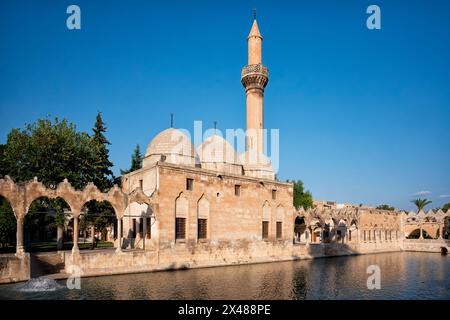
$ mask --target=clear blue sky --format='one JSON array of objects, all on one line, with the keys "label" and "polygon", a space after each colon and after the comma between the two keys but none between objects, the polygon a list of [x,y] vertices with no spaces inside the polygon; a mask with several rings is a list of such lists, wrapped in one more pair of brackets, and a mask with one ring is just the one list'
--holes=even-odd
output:
[{"label": "clear blue sky", "polygon": [[[108,127],[107,135],[112,143],[110,150],[115,172],[129,166],[131,153],[138,142],[144,151],[153,136],[169,126],[169,112],[175,112],[175,127],[193,129],[193,120],[203,120],[206,126],[217,120],[219,128],[245,128],[245,96],[240,81],[240,69],[247,63],[246,39],[252,20],[252,8],[257,7],[259,27],[264,38],[263,59],[271,73],[265,96],[265,127],[280,129],[280,179],[301,178],[317,199],[377,205],[385,202],[401,209],[412,209],[413,193],[427,191],[421,196],[433,200],[433,209],[450,200],[450,179],[450,1],[366,1],[360,0],[330,1],[135,1],[34,1],[2,0],[0,6],[0,143],[4,143],[10,130],[48,115],[68,118],[81,130],[91,130],[97,111],[102,111]],[[379,32],[366,29],[366,7],[375,3],[381,7],[382,28]],[[66,28],[66,7],[74,3],[81,7],[82,30],[70,31]]]}]

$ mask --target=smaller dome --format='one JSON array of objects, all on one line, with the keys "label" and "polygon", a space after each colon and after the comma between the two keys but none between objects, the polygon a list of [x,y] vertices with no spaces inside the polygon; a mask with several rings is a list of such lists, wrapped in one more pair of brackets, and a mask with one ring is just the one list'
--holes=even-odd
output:
[{"label": "smaller dome", "polygon": [[147,148],[143,162],[144,167],[150,166],[154,164],[158,161],[163,161],[174,164],[195,165],[197,156],[196,155],[195,149],[189,137],[181,131],[172,127],[161,132],[157,135],[154,138],[150,143]]},{"label": "smaller dome", "polygon": [[272,167],[270,159],[262,153],[259,153],[255,150],[249,150],[244,153],[240,155],[240,161],[244,168],[245,175],[261,178],[273,180],[275,179],[275,173]]},{"label": "smaller dome", "polygon": [[239,160],[237,155],[232,145],[227,141],[220,136],[215,134],[205,139],[203,143],[197,148],[197,152],[202,163],[217,163],[240,164]]},{"label": "smaller dome", "polygon": [[204,141],[197,149],[202,168],[216,171],[238,175],[242,175],[242,166],[239,161],[237,154],[231,144],[220,136],[218,135],[213,135],[204,140]]}]

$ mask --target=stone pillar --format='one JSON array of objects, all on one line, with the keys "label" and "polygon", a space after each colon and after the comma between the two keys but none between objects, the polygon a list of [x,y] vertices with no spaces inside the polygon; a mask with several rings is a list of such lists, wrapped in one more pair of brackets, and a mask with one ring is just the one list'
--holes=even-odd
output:
[{"label": "stone pillar", "polygon": [[420,224],[420,235],[419,239],[423,239],[423,233],[422,224]]},{"label": "stone pillar", "polygon": [[79,218],[79,216],[78,215],[74,215],[73,218],[73,245],[72,252],[78,252],[79,250],[78,246],[79,228],[78,224]]},{"label": "stone pillar", "polygon": [[24,217],[22,216],[18,216],[16,219],[17,223],[16,238],[16,255],[19,256],[23,255],[25,253],[24,242],[24,234],[23,230],[24,222]]},{"label": "stone pillar", "polygon": [[118,225],[117,226],[117,235],[118,245],[116,249],[116,252],[120,252],[122,248],[122,242],[123,234],[122,226],[123,222],[123,218],[118,218],[117,221]]},{"label": "stone pillar", "polygon": [[57,250],[62,250],[63,248],[63,244],[64,230],[62,226],[57,226]]},{"label": "stone pillar", "polygon": [[443,224],[439,224],[439,235],[438,239],[443,239]]}]

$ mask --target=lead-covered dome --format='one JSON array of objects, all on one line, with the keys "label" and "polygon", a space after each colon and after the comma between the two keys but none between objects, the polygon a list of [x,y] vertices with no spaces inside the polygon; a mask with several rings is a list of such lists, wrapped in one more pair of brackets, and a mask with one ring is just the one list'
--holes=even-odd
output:
[{"label": "lead-covered dome", "polygon": [[219,135],[214,134],[206,139],[204,141],[197,149],[197,153],[201,162],[201,166],[206,169],[218,171],[226,173],[237,174],[242,174],[242,166],[240,162],[236,152],[231,144]]},{"label": "lead-covered dome", "polygon": [[181,131],[172,127],[161,132],[155,136],[148,146],[143,161],[143,167],[147,167],[152,165],[159,161],[177,164],[190,165],[195,166],[197,156],[196,155],[195,149],[189,137]]}]

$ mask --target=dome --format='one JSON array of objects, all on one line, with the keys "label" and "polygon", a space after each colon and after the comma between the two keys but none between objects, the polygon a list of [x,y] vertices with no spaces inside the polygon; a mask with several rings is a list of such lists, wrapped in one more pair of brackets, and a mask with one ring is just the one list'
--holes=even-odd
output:
[{"label": "dome", "polygon": [[228,173],[237,174],[242,174],[242,167],[240,163],[236,152],[231,144],[220,136],[218,135],[213,135],[204,140],[204,141],[197,149],[202,168]]},{"label": "dome", "polygon": [[240,161],[243,165],[245,175],[261,178],[275,180],[275,173],[272,167],[271,162],[269,158],[263,154],[253,150],[249,150],[244,153],[240,155]]},{"label": "dome", "polygon": [[215,134],[204,140],[204,142],[198,147],[197,152],[202,163],[209,163],[207,162],[219,163],[240,164],[238,157],[232,145],[227,141],[220,136]]},{"label": "dome", "polygon": [[181,131],[172,127],[161,132],[155,136],[148,146],[143,161],[143,167],[154,165],[158,161],[164,161],[169,163],[178,164],[190,165],[194,166],[196,162],[196,156],[195,149],[189,137]]}]

